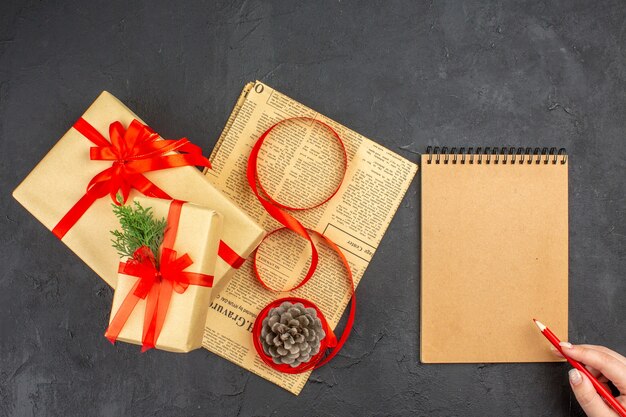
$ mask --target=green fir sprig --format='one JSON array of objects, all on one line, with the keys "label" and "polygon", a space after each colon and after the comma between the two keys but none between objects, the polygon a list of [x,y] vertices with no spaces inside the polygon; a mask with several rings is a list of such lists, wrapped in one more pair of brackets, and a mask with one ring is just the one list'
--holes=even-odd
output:
[{"label": "green fir sprig", "polygon": [[128,205],[118,205],[112,204],[114,213],[120,222],[121,230],[117,230],[111,231],[113,246],[121,257],[127,257],[132,258],[136,250],[142,246],[147,246],[152,252],[158,263],[158,254],[159,248],[162,243],[165,230],[167,223],[165,219],[155,219],[151,208],[145,208],[135,201],[134,206]]}]

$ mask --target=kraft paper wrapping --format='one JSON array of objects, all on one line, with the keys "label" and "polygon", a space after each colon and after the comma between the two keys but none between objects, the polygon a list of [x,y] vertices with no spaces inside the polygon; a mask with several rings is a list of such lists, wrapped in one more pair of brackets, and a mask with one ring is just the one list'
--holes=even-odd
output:
[{"label": "kraft paper wrapping", "polygon": [[[175,352],[187,352],[201,347],[206,317],[208,310],[212,288],[190,284],[183,294],[173,292],[163,327],[156,344],[155,348]],[[222,216],[214,211],[194,204],[187,203],[182,206],[178,229],[173,249],[177,251],[179,257],[187,253],[194,262],[185,271],[213,275],[216,263],[217,253],[222,227]],[[116,340],[141,345],[146,301],[140,300],[131,314]],[[119,273],[114,295],[110,322],[122,303],[139,278]],[[170,204],[169,200],[144,197],[138,197],[134,199],[144,207],[151,207],[155,218],[167,218]]]},{"label": "kraft paper wrapping", "polygon": [[[89,154],[92,143],[73,127],[68,131],[16,189],[12,195],[50,231],[70,209],[85,193],[87,185],[94,176],[110,166],[111,162],[90,160]],[[215,188],[196,167],[180,167],[145,173],[146,177],[173,198],[198,204],[215,210],[224,216],[222,240],[245,259],[256,247],[264,235],[264,230],[227,197]],[[61,240],[112,287],[116,287],[118,256],[111,245],[109,230],[117,229],[117,221],[111,210],[111,198],[105,197],[96,201]],[[108,139],[109,125],[115,121],[120,121],[126,128],[133,119],[142,120],[111,94],[105,90],[87,110],[82,117]],[[234,273],[234,269],[219,257],[216,264],[214,287],[223,285]],[[132,189],[129,200],[142,194]]]}]

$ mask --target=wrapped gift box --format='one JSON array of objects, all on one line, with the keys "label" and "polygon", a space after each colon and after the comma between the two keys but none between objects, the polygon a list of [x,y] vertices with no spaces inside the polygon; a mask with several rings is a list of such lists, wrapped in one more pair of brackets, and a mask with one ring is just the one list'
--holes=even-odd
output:
[{"label": "wrapped gift box", "polygon": [[[187,352],[201,347],[205,322],[210,302],[212,287],[199,285],[189,285],[182,293],[172,292],[166,315],[155,346],[158,349],[176,352]],[[177,252],[177,257],[188,255],[194,262],[183,271],[208,275],[213,277],[222,226],[222,216],[213,210],[186,202],[181,208],[172,249]],[[137,344],[142,344],[146,299],[140,299],[125,322],[116,340]],[[138,282],[140,278],[119,272],[113,300],[110,323],[122,304]],[[143,197],[138,197],[134,199],[144,208],[151,207],[155,219],[168,218],[168,228],[172,227],[168,215],[171,201],[167,200]]]},{"label": "wrapped gift box", "polygon": [[[84,196],[88,184],[94,176],[111,166],[111,161],[90,160],[90,148],[95,145],[73,126],[59,141],[18,187],[12,195],[51,231],[67,212]],[[228,198],[215,188],[196,167],[183,166],[144,173],[145,177],[173,198],[194,203],[213,209],[224,216],[222,241],[244,260],[256,247],[264,235],[264,230]],[[106,196],[95,201],[62,238],[63,242],[112,287],[116,287],[118,256],[111,245],[109,231],[118,227],[111,209],[111,198]],[[103,92],[81,117],[109,141],[109,125],[118,120],[126,129],[134,119],[141,121],[133,112],[108,92]],[[234,274],[233,262],[227,264],[220,252],[215,271],[216,286]],[[142,194],[133,189],[130,194],[130,199]]]}]

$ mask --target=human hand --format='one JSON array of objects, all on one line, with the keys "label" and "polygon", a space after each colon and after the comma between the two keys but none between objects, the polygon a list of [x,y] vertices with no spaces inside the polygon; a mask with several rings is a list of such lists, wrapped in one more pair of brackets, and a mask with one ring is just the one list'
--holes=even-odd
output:
[{"label": "human hand", "polygon": [[[602,346],[588,345],[573,345],[567,342],[561,342],[561,346],[566,355],[582,363],[598,381],[608,388],[608,381],[612,382],[622,395],[615,398],[626,408],[626,358],[618,353]],[[610,407],[596,391],[591,382],[587,377],[576,369],[571,369],[569,373],[570,384],[577,400],[588,417],[618,417],[617,413]]]}]

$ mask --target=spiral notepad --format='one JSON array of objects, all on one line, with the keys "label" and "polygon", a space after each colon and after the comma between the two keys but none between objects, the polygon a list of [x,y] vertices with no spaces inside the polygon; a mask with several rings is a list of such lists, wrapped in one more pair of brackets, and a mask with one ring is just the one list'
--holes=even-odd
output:
[{"label": "spiral notepad", "polygon": [[568,315],[568,158],[564,149],[548,148],[429,148],[421,158],[422,193],[421,324],[421,361],[425,363],[538,362],[559,360],[549,350],[532,321],[535,317],[550,325],[555,334],[567,335]]}]

